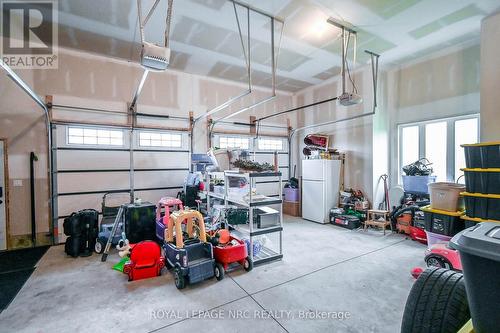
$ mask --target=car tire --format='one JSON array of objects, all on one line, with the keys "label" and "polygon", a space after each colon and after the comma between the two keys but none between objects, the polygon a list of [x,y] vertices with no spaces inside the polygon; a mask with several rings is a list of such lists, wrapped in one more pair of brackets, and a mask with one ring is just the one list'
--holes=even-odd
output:
[{"label": "car tire", "polygon": [[253,262],[248,255],[245,259],[245,260],[243,264],[243,268],[248,272],[252,270],[253,268]]},{"label": "car tire", "polygon": [[401,333],[456,333],[470,318],[470,313],[467,301],[464,280],[462,274],[454,271],[433,267],[425,270],[419,277],[414,284],[408,297],[404,311],[401,329]]},{"label": "car tire", "polygon": [[214,275],[218,281],[222,280],[224,278],[225,272],[223,265],[219,263],[215,263],[214,268]]},{"label": "car tire", "polygon": [[185,288],[186,284],[186,280],[182,273],[180,269],[176,268],[174,271],[174,277],[175,285],[179,290]]}]

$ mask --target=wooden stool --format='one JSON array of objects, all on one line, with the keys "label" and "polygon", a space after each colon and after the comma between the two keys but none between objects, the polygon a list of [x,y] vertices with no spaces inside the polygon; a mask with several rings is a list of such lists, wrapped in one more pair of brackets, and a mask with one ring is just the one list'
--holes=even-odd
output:
[{"label": "wooden stool", "polygon": [[[364,224],[364,230],[366,230],[368,226],[372,226],[379,227],[383,229],[385,235],[386,230],[386,226],[389,225],[391,229],[391,233],[392,231],[392,225],[390,221],[388,221],[388,218],[389,212],[385,210],[368,210],[367,213],[367,218]],[[384,220],[380,220],[380,217],[384,218],[382,219]]]}]

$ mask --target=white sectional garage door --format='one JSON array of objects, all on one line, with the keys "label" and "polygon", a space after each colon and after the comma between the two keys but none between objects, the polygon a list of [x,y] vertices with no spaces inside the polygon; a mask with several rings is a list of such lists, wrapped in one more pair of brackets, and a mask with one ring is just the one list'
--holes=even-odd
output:
[{"label": "white sectional garage door", "polygon": [[[130,193],[130,143],[133,148],[134,170],[134,185],[135,197],[155,203],[160,198],[164,196],[175,196],[182,188],[184,180],[189,170],[189,152],[188,134],[184,132],[170,132],[155,130],[135,130],[131,143],[129,139],[129,130],[116,127],[96,127],[84,125],[57,125],[54,132],[56,139],[54,145],[56,152],[55,175],[57,187],[56,199],[58,226],[58,242],[64,242],[65,238],[63,234],[63,219],[75,211],[90,208],[101,211],[102,196],[107,193]],[[79,137],[82,132],[78,129],[87,129],[91,136]],[[97,138],[92,137],[98,132]],[[70,134],[76,134],[70,138]]]}]

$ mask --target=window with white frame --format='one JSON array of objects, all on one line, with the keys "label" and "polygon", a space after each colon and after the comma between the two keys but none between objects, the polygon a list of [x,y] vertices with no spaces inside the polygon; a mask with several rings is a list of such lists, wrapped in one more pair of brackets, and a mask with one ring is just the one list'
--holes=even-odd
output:
[{"label": "window with white frame", "polygon": [[402,166],[412,163],[421,158],[426,158],[431,162],[434,173],[437,177],[437,181],[455,181],[464,173],[460,170],[465,167],[465,160],[464,151],[461,145],[468,143],[475,143],[479,141],[479,115],[470,115],[436,120],[418,123],[399,125],[399,169],[402,174]]},{"label": "window with white frame", "polygon": [[119,146],[123,146],[123,131],[114,129],[102,128],[96,128],[75,126],[71,126],[67,128],[67,144],[88,145],[98,145]]},{"label": "window with white frame", "polygon": [[224,136],[220,136],[219,139],[219,148],[232,148],[249,149],[249,138],[247,137],[240,137]]},{"label": "window with white frame", "polygon": [[139,131],[139,146],[146,147],[161,147],[178,148],[182,148],[182,135],[178,133],[161,133],[157,132]]},{"label": "window with white frame", "polygon": [[283,139],[263,138],[259,138],[258,141],[258,148],[259,150],[263,150],[282,151],[284,148],[284,144]]}]

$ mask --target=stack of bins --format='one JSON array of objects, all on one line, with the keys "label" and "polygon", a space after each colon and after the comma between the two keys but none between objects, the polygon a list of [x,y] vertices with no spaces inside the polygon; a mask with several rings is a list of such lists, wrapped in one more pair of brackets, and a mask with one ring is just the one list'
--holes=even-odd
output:
[{"label": "stack of bins", "polygon": [[440,182],[438,183],[432,183],[428,184],[430,195],[430,205],[420,209],[424,212],[425,220],[425,230],[427,238],[427,242],[429,249],[436,243],[448,242],[453,236],[464,229],[464,221],[461,217],[464,213],[464,209],[463,200],[460,193],[464,191],[465,186],[454,183]]},{"label": "stack of bins", "polygon": [[466,210],[466,215],[462,217],[465,221],[465,226],[470,227],[480,222],[500,222],[500,142],[485,142],[487,143],[468,144],[462,145],[465,151],[466,167],[464,171],[465,178],[466,192],[463,192]]}]

